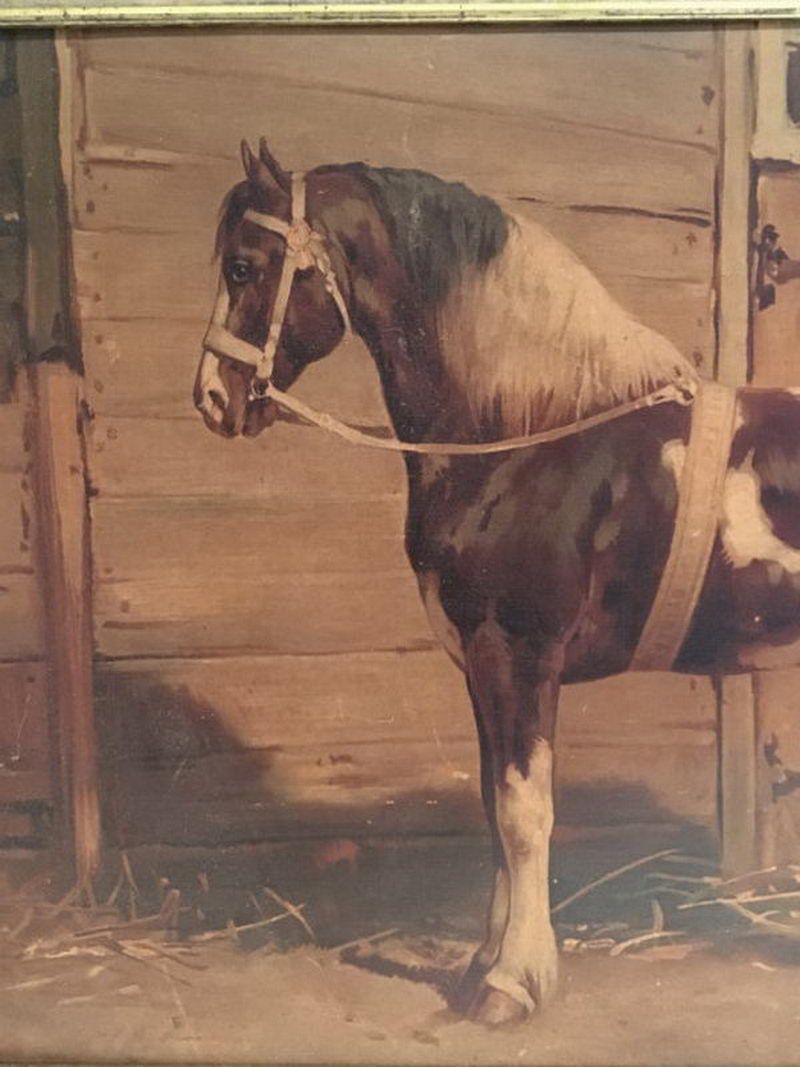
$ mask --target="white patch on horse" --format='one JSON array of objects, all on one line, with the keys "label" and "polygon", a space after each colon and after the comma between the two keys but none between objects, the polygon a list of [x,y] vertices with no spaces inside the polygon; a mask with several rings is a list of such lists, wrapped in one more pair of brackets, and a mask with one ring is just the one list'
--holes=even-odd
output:
[{"label": "white patch on horse", "polygon": [[676,484],[679,484],[685,463],[686,453],[686,446],[680,438],[676,438],[668,441],[663,444],[661,452],[661,460],[662,466],[668,470],[670,474],[674,477]]},{"label": "white patch on horse", "polygon": [[447,616],[442,606],[439,592],[440,580],[439,575],[433,572],[425,572],[417,576],[418,585],[425,609],[434,635],[457,666],[464,670],[465,664],[464,652],[460,634],[455,626]]},{"label": "white patch on horse", "polygon": [[669,341],[629,316],[571,251],[533,221],[510,216],[507,246],[482,270],[473,267],[451,291],[439,312],[438,323],[444,362],[477,420],[500,412],[504,432],[522,434],[563,424],[592,411],[609,408],[670,382],[695,383],[698,377],[692,367]]},{"label": "white patch on horse", "polygon": [[506,856],[510,882],[510,901],[508,921],[497,961],[485,977],[488,985],[505,993],[531,1011],[553,991],[557,980],[557,950],[550,918],[549,889],[549,844],[553,823],[552,778],[552,748],[545,740],[538,740],[525,776],[515,767],[508,767],[503,783],[496,788],[495,795],[498,827]]},{"label": "white patch on horse", "polygon": [[[800,575],[800,551],[787,544],[775,535],[768,517],[761,504],[760,497],[762,482],[753,466],[753,451],[751,450],[739,468],[727,472],[723,493],[720,533],[723,549],[728,562],[736,569],[747,567],[756,560],[779,566],[783,571],[793,575]],[[777,572],[772,568],[771,582]]]},{"label": "white patch on horse", "polygon": [[[615,541],[621,530],[621,520],[617,512],[613,510],[599,523],[593,539],[593,546],[596,551],[603,552]],[[627,492],[630,482],[627,472],[621,471],[614,475],[610,482],[612,509],[623,500]]]}]

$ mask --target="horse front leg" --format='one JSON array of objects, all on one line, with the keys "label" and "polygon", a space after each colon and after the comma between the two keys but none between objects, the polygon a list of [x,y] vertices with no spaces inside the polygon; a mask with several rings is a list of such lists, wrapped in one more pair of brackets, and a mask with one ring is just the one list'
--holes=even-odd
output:
[{"label": "horse front leg", "polygon": [[497,828],[504,855],[508,881],[508,915],[497,953],[484,977],[472,1011],[476,1019],[492,1027],[521,1020],[542,1004],[555,989],[557,978],[557,950],[549,912],[549,844],[553,821],[552,784],[552,749],[563,649],[555,644],[533,651],[528,643],[510,637],[494,622],[481,625],[467,648],[467,671],[475,708],[489,741]]},{"label": "horse front leg", "polygon": [[465,1012],[470,1010],[482,986],[485,976],[498,957],[508,921],[510,892],[510,880],[503,846],[497,822],[493,762],[490,741],[483,722],[477,711],[477,699],[471,693],[476,713],[475,717],[480,749],[481,789],[483,803],[490,830],[494,876],[491,899],[487,917],[484,939],[474,955],[459,983],[453,1006]]}]

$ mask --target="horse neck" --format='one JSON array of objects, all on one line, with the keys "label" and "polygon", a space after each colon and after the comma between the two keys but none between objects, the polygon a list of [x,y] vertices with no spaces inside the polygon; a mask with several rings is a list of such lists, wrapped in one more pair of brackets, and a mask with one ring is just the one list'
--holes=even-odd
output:
[{"label": "horse neck", "polygon": [[339,210],[329,208],[326,212],[326,222],[341,273],[346,280],[348,310],[355,333],[360,336],[370,353],[380,378],[385,403],[396,434],[403,440],[418,441],[425,439],[444,411],[452,411],[436,333],[435,315],[414,292],[394,251],[388,230],[369,196],[357,182]]}]

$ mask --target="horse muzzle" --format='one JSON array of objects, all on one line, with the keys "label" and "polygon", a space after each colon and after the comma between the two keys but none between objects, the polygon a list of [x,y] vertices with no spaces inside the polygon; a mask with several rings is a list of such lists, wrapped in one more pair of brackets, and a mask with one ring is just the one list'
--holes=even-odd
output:
[{"label": "horse muzzle", "polygon": [[223,437],[255,436],[273,423],[278,413],[276,405],[268,397],[260,395],[259,384],[254,375],[243,374],[241,370],[227,365],[230,361],[221,359],[215,352],[205,348],[199,367],[194,389],[194,403],[209,429]]}]

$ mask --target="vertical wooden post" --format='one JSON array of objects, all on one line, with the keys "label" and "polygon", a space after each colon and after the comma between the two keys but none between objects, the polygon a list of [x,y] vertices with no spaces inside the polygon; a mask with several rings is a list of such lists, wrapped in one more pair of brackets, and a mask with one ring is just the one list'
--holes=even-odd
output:
[{"label": "vertical wooden post", "polygon": [[[721,159],[718,178],[720,238],[717,261],[717,350],[716,377],[720,382],[733,387],[746,384],[750,375],[751,323],[750,271],[753,197],[751,153],[754,117],[754,96],[751,35],[747,26],[735,25],[721,30],[722,86],[720,145]],[[723,871],[729,876],[755,868],[758,858],[757,701],[752,675],[721,677],[718,687],[719,778],[721,858]]]},{"label": "vertical wooden post", "polygon": [[19,37],[15,43],[22,115],[21,150],[23,160],[26,251],[25,314],[32,401],[32,422],[39,553],[51,695],[61,783],[61,824],[74,856],[78,886],[91,897],[91,883],[99,863],[100,835],[92,681],[92,639],[88,521],[82,426],[80,348],[73,303],[67,198],[62,171],[63,146],[60,135],[64,102],[61,98],[57,57],[51,33],[36,32]]},{"label": "vertical wooden post", "polygon": [[62,821],[73,846],[78,885],[89,891],[100,860],[100,823],[97,780],[92,677],[92,642],[88,515],[81,424],[80,377],[64,364],[42,364],[31,367],[38,541],[45,607],[46,644],[60,764],[62,803]]},{"label": "vertical wooden post", "polygon": [[753,677],[750,673],[723,678],[719,694],[719,770],[721,821],[721,854],[723,875],[729,877],[758,867],[757,817],[758,803],[758,786],[756,766],[757,738]]}]

